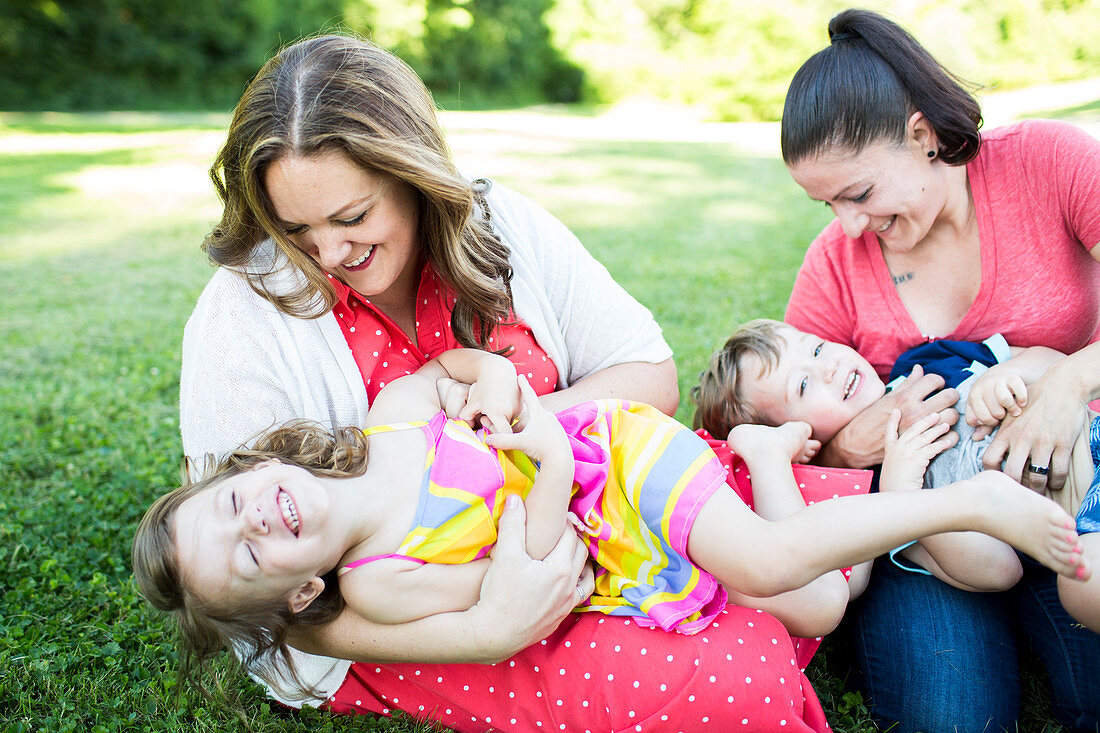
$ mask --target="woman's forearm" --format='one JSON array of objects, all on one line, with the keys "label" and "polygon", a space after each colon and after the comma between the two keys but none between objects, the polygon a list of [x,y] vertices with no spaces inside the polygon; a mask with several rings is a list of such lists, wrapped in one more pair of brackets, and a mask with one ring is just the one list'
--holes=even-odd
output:
[{"label": "woman's forearm", "polygon": [[868,437],[861,439],[853,434],[853,440],[848,440],[849,433],[842,430],[833,440],[825,444],[812,461],[816,465],[826,466],[856,468],[867,468],[880,464],[884,455],[884,447],[882,442]]},{"label": "woman's forearm", "polygon": [[1049,367],[1041,379],[1048,382],[1064,384],[1068,391],[1085,403],[1100,398],[1100,342],[1096,342],[1059,360]]},{"label": "woman's forearm", "polygon": [[1001,365],[1008,367],[1028,385],[1042,377],[1050,367],[1065,357],[1062,353],[1050,348],[1041,346],[1016,349],[1012,357]]},{"label": "woman's forearm", "polygon": [[508,501],[498,523],[498,540],[491,553],[492,561],[483,580],[479,602],[466,611],[433,615],[407,623],[388,625],[369,622],[346,608],[337,619],[322,627],[301,627],[293,631],[290,645],[309,653],[362,662],[496,663],[543,639],[557,627],[570,611],[593,591],[592,573],[585,570],[589,552],[572,531],[563,533],[557,544],[543,560],[534,560],[524,551],[526,517],[522,501]]},{"label": "woman's forearm", "polygon": [[494,663],[513,655],[531,642],[527,639],[508,638],[506,633],[492,634],[493,622],[486,618],[485,610],[476,607],[467,611],[432,615],[415,621],[399,624],[382,624],[368,621],[347,609],[334,621],[324,626],[298,630],[290,640],[291,645],[304,652],[360,662],[377,663],[419,662],[424,663]]},{"label": "woman's forearm", "polygon": [[631,400],[651,405],[668,415],[673,415],[679,405],[679,393],[676,368],[672,358],[659,363],[631,362],[615,365],[594,373],[557,392],[541,397],[542,404],[552,411],[558,411],[592,399],[607,398]]}]

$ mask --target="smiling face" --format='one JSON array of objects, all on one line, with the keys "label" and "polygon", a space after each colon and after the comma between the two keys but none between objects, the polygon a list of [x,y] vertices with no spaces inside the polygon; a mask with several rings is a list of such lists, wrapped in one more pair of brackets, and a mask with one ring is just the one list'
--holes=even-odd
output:
[{"label": "smiling face", "polygon": [[927,152],[935,150],[934,141],[922,118],[918,118],[909,137],[899,144],[886,141],[872,142],[858,152],[832,148],[788,166],[791,176],[812,198],[827,205],[837,217],[846,236],[857,239],[866,232],[874,233],[883,248],[895,252],[909,252],[925,239],[947,205],[947,190],[940,178],[944,166],[937,157],[929,158]]},{"label": "smiling face", "polygon": [[291,155],[279,159],[265,171],[264,185],[272,203],[276,220],[295,246],[314,259],[320,267],[366,297],[381,302],[414,301],[419,264],[417,196],[409,185],[383,173],[363,169],[340,151],[328,151],[307,157]]},{"label": "smiling face", "polygon": [[329,535],[331,507],[327,491],[319,480],[303,469],[271,461],[217,483],[185,500],[176,511],[174,521],[175,548],[184,583],[192,593],[223,608],[245,605],[250,600],[290,599],[293,610],[304,608],[323,588],[319,577],[336,565],[341,553]]},{"label": "smiling face", "polygon": [[775,426],[791,421],[805,421],[811,426],[813,439],[827,442],[854,417],[884,395],[886,388],[870,364],[853,349],[785,326],[780,329],[780,359],[772,368],[753,353],[743,357],[741,391],[743,397],[753,405]]}]

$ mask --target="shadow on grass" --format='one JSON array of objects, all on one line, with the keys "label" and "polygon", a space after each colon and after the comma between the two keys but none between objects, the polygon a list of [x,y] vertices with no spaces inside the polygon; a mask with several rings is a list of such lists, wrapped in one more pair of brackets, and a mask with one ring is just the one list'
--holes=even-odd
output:
[{"label": "shadow on grass", "polygon": [[[77,192],[76,186],[61,181],[65,176],[69,176],[89,167],[110,165],[117,166],[131,165],[148,159],[147,151],[121,150],[87,153],[54,153],[7,155],[0,156],[0,220],[11,222],[35,218],[26,212],[35,205],[42,202],[44,198]],[[58,217],[66,224],[64,217]]]}]

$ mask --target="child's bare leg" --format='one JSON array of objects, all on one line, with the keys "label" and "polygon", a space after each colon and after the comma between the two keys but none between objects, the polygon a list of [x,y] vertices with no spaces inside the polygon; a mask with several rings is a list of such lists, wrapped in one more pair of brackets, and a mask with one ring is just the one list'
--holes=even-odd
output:
[{"label": "child's bare leg", "polygon": [[1088,580],[1092,575],[1091,561],[1082,555],[1083,547],[1080,537],[1075,530],[1075,523],[1062,507],[1045,497],[1029,490],[1020,491],[1022,486],[999,471],[985,471],[974,478],[956,485],[974,483],[988,491],[984,498],[988,509],[983,519],[989,520],[974,528],[1004,541],[1029,555],[1058,574],[1080,581]]},{"label": "child's bare leg", "polygon": [[[792,421],[776,428],[743,424],[731,431],[727,442],[734,451],[749,461],[755,513],[766,520],[778,521],[804,509],[806,505],[789,466],[794,453],[804,454],[808,452],[805,447],[810,440],[810,425]],[[848,583],[840,571],[834,570],[814,578],[801,587],[774,596],[759,598],[742,594],[734,588],[727,587],[731,602],[744,606],[764,610],[779,619],[792,635],[809,638],[822,636],[834,630],[842,618],[850,598]],[[781,445],[789,448],[762,452],[761,443],[767,443],[769,449]]]},{"label": "child's bare leg", "polygon": [[747,595],[730,586],[726,586],[730,602],[745,607],[763,610],[778,619],[793,636],[808,638],[820,637],[832,632],[842,619],[850,597],[848,585],[840,571],[833,571],[820,576],[799,588],[767,597],[758,597]]},{"label": "child's bare leg", "polygon": [[1012,544],[1062,575],[1087,579],[1091,574],[1090,564],[1079,556],[1081,546],[1069,515],[1056,504],[996,472],[986,472],[972,479],[937,489],[838,498],[811,506],[772,524],[754,514],[730,491],[717,491],[701,510],[688,541],[690,556],[729,587],[751,596],[771,596],[799,587],[828,571],[864,562],[919,537],[941,532],[978,529]]},{"label": "child's bare leg", "polygon": [[[1079,622],[1094,632],[1100,633],[1100,572],[1085,582],[1077,582],[1064,577],[1058,577],[1059,596],[1064,608]],[[1100,565],[1100,533],[1091,533],[1080,536],[1083,549],[1083,556],[1090,565]]]},{"label": "child's bare leg", "polygon": [[847,581],[848,583],[850,600],[857,598],[866,590],[869,580],[873,563],[872,561],[859,563],[852,567]]}]

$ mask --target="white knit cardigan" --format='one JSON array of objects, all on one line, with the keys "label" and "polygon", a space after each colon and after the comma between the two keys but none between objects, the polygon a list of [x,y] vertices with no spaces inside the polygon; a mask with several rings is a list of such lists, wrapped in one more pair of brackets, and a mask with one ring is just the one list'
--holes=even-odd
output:
[{"label": "white knit cardigan", "polygon": [[[314,319],[289,317],[253,291],[243,277],[230,269],[219,267],[204,290],[184,331],[180,396],[181,430],[185,455],[200,459],[206,454],[223,455],[267,429],[294,418],[306,418],[334,426],[363,425],[369,407],[364,382],[333,313]],[[610,366],[628,362],[660,363],[673,355],[651,313],[622,289],[561,222],[527,198],[496,183],[486,194],[494,230],[509,249],[514,275],[511,285],[516,313],[556,365],[561,388]],[[351,662],[295,652],[298,675],[321,696],[303,701],[268,685],[270,696],[292,706],[319,705],[341,685]],[[251,267],[260,272],[275,270],[268,287],[279,293],[280,284],[299,276],[270,240],[261,247]]]}]

